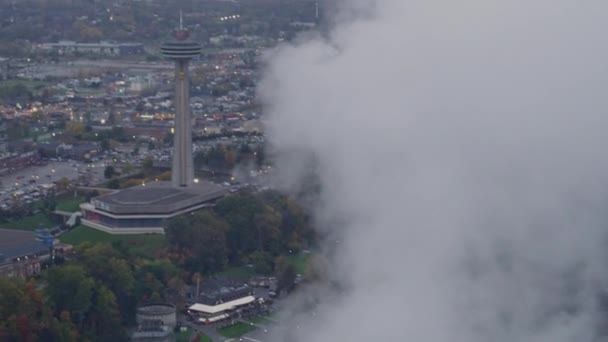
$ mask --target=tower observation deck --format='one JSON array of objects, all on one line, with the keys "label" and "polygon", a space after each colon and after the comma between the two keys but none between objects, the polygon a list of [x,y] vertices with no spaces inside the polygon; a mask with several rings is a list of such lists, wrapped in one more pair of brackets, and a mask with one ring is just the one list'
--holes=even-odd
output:
[{"label": "tower observation deck", "polygon": [[161,46],[161,52],[167,58],[175,62],[175,123],[174,150],[171,182],[156,181],[139,185],[98,196],[80,206],[82,213],[81,223],[86,226],[113,234],[135,234],[164,233],[164,229],[171,218],[204,208],[223,197],[227,192],[225,188],[214,183],[202,180],[195,182],[192,151],[191,113],[190,108],[188,66],[191,59],[197,57],[201,52],[201,45],[189,39],[189,33],[183,28],[180,15],[180,27],[175,33],[174,38]]},{"label": "tower observation deck", "polygon": [[191,59],[200,55],[202,48],[200,44],[189,39],[189,32],[183,28],[182,22],[180,13],[180,28],[176,30],[173,39],[161,45],[161,51],[164,57],[175,61],[175,124],[174,147],[172,171],[172,185],[175,187],[186,187],[191,185],[194,179],[194,175],[192,149],[192,137],[191,116],[189,92],[189,83],[188,66]]}]

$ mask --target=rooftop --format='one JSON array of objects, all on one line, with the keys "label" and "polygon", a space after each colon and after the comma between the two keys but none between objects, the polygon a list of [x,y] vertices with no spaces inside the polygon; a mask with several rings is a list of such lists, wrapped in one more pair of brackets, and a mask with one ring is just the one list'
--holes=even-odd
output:
[{"label": "rooftop", "polygon": [[48,247],[42,242],[36,240],[35,232],[5,229],[0,229],[0,265],[6,261],[14,258],[48,251]]},{"label": "rooftop", "polygon": [[192,311],[200,312],[206,314],[215,314],[219,313],[236,308],[236,307],[249,304],[255,301],[255,296],[247,296],[245,297],[239,298],[231,301],[215,305],[209,305],[197,303],[190,306],[188,309]]},{"label": "rooftop", "polygon": [[119,214],[159,214],[172,213],[176,211],[220,198],[225,194],[226,190],[222,187],[213,183],[204,181],[200,181],[198,184],[194,184],[188,187],[183,187],[179,188],[171,186],[170,182],[157,182],[149,183],[144,186],[137,186],[96,197],[93,201],[95,208],[112,213]]}]

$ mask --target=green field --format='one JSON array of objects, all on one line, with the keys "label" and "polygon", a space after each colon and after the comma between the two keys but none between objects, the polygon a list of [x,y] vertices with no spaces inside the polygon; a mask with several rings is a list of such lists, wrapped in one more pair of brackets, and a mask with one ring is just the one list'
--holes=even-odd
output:
[{"label": "green field", "polygon": [[[188,342],[192,341],[190,340],[194,334],[195,333],[192,329],[188,328],[188,330],[183,332],[179,332],[176,336],[176,341],[179,342]],[[212,339],[205,335],[201,333],[200,342],[212,342]]]},{"label": "green field", "polygon": [[28,216],[18,220],[0,224],[0,228],[20,230],[28,230],[32,231],[39,228],[41,225],[46,228],[49,228],[54,225],[52,221],[43,213],[38,213],[32,216]]},{"label": "green field", "polygon": [[116,235],[109,234],[95,229],[80,225],[60,236],[59,239],[62,243],[77,245],[85,242],[98,243],[111,243],[117,241],[124,241],[129,247],[132,253],[139,256],[152,258],[155,254],[155,252],[163,248],[166,243],[165,235],[150,234]]},{"label": "green field", "polygon": [[258,316],[251,319],[249,321],[255,324],[270,324],[272,323],[268,318],[267,316]]},{"label": "green field", "polygon": [[240,322],[235,324],[225,327],[217,329],[217,332],[221,335],[227,338],[234,338],[239,337],[243,335],[256,329],[257,328],[253,325]]},{"label": "green field", "polygon": [[247,280],[255,275],[255,272],[253,268],[242,266],[236,266],[232,267],[228,267],[222,271],[213,275],[216,276],[230,278],[230,279],[243,281]]},{"label": "green field", "polygon": [[59,210],[71,212],[78,211],[79,209],[79,205],[84,202],[85,202],[85,198],[80,196],[76,197],[71,196],[69,197],[65,197],[57,200],[56,210]]}]

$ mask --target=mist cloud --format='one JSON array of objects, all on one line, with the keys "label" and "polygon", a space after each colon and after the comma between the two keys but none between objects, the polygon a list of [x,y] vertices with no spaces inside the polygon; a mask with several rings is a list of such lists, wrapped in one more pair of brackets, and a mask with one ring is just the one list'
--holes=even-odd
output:
[{"label": "mist cloud", "polygon": [[325,248],[333,251],[332,274],[346,290],[319,307],[317,315],[300,323],[307,328],[294,333],[304,341],[421,341],[425,342],[550,341],[592,341],[602,321],[597,302],[598,294],[607,283],[606,249],[608,177],[608,95],[608,46],[605,41],[608,18],[608,2],[599,0],[577,1],[558,0],[516,1],[478,0],[400,0],[352,1],[341,2],[333,29],[327,35],[304,39],[296,44],[283,46],[272,54],[261,91],[268,113],[269,140],[278,153],[277,163],[285,186],[294,191],[310,170],[310,155],[314,156],[315,170],[323,187],[314,212],[322,230],[339,232],[340,244],[328,243]]}]

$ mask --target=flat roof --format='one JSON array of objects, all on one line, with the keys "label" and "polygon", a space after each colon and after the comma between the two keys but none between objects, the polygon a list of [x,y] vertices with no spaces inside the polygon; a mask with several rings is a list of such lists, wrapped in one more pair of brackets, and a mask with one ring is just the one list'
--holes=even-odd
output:
[{"label": "flat roof", "polygon": [[223,197],[226,193],[226,189],[219,185],[205,181],[200,182],[187,187],[173,187],[170,182],[154,182],[117,191],[99,196],[93,199],[92,202],[96,209],[114,214],[166,214],[178,211]]},{"label": "flat roof", "polygon": [[189,310],[203,313],[208,314],[214,314],[218,313],[240,306],[244,305],[249,304],[255,301],[255,296],[245,296],[247,297],[240,298],[235,300],[220,304],[211,306],[211,305],[200,304],[198,303],[194,304],[188,308]]},{"label": "flat roof", "polygon": [[5,259],[3,262],[0,258],[0,264],[4,263],[4,262],[17,257],[44,252],[46,252],[50,249],[44,243],[36,240],[36,236],[34,232],[8,229],[0,229],[0,254],[2,254]]}]

